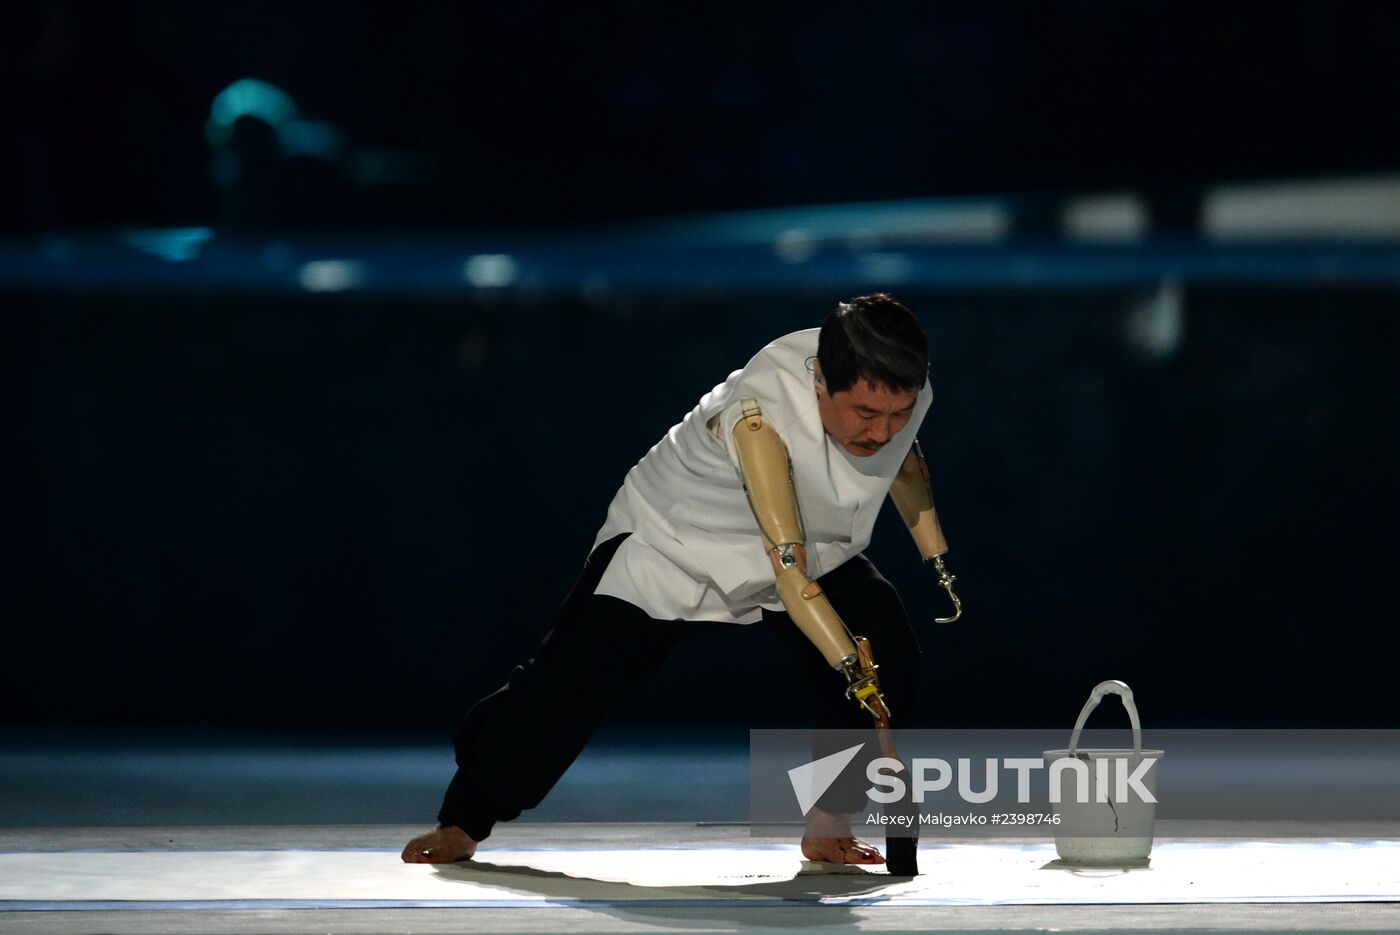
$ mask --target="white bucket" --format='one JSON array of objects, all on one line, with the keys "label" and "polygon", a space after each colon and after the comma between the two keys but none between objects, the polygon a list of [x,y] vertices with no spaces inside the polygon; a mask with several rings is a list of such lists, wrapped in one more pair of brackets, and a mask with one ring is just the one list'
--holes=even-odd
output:
[{"label": "white bucket", "polygon": [[[1110,680],[1096,686],[1082,709],[1073,730],[1068,749],[1045,751],[1043,755],[1052,776],[1061,770],[1061,801],[1050,805],[1060,816],[1055,832],[1056,851],[1063,862],[1088,866],[1118,866],[1144,864],[1151,853],[1155,812],[1157,762],[1165,755],[1162,750],[1142,750],[1141,726],[1130,688],[1122,681]],[[1078,749],[1078,743],[1084,725],[1105,694],[1118,694],[1129,716],[1133,737],[1133,749]],[[1064,764],[1057,770],[1056,761],[1079,761],[1083,767]],[[1136,787],[1144,787],[1152,801],[1144,801]],[[1086,802],[1079,802],[1079,791],[1087,788]],[[1137,785],[1128,784],[1129,777],[1137,776]]]}]

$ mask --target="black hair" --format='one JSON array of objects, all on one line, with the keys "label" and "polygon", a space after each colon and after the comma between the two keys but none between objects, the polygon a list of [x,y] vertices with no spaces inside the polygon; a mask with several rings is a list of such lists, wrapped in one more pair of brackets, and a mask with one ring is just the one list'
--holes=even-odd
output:
[{"label": "black hair", "polygon": [[885,293],[876,293],[840,303],[827,315],[821,326],[817,354],[827,394],[845,391],[862,378],[892,390],[920,391],[928,375],[928,351],[926,334],[918,319],[902,303]]}]

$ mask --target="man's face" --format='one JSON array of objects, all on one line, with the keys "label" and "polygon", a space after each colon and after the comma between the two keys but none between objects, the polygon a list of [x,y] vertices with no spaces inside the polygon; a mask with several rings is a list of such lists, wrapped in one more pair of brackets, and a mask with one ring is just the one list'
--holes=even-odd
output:
[{"label": "man's face", "polygon": [[861,457],[873,456],[908,423],[917,399],[917,392],[887,388],[860,378],[846,390],[829,395],[824,384],[818,381],[816,388],[820,416],[826,433],[851,454]]}]

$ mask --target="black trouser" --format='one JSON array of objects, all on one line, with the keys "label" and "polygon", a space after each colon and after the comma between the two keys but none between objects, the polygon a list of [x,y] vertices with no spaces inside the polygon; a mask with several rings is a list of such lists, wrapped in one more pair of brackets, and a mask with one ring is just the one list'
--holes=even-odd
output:
[{"label": "black trouser", "polygon": [[[626,601],[592,593],[626,534],[600,544],[591,554],[534,658],[513,670],[505,685],[473,706],[453,736],[458,769],[445,795],[438,823],[461,828],[477,842],[486,838],[496,822],[508,820],[539,804],[577,756],[611,709],[655,671],[674,647],[690,636],[735,625],[716,622],[657,621]],[[851,632],[868,637],[877,654],[883,691],[895,713],[913,710],[922,667],[920,650],[897,592],[864,556],[857,556],[818,580]],[[844,697],[844,682],[785,613],[763,611],[763,624],[782,641],[808,680],[813,728],[869,728],[872,719],[854,702]],[[864,792],[853,794],[839,782],[817,804],[832,812],[855,812],[864,806]]]}]

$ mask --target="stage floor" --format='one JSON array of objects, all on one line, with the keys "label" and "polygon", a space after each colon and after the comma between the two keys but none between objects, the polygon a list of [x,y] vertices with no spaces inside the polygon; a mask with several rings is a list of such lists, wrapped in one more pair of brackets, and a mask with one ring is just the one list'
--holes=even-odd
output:
[{"label": "stage floor", "polygon": [[[868,930],[889,931],[1317,931],[1400,929],[1400,826],[1225,829],[1217,836],[1160,822],[1151,869],[1124,873],[1074,873],[1056,868],[1050,836],[989,840],[925,836],[919,879],[899,882],[882,875],[799,876],[795,839],[752,838],[743,820],[747,801],[746,733],[679,740],[665,735],[605,734],[585,752],[541,808],[497,830],[472,863],[444,868],[400,864],[397,855],[408,838],[428,828],[453,765],[446,744],[381,746],[260,740],[8,735],[0,746],[0,932],[582,932]],[[1297,753],[1284,751],[1270,769],[1286,768]]]},{"label": "stage floor", "polygon": [[1057,869],[1052,845],[1042,841],[956,841],[945,838],[921,848],[922,876],[910,882],[875,872],[856,875],[803,875],[792,841],[752,838],[743,826],[686,823],[532,824],[503,825],[470,863],[441,867],[400,864],[397,850],[420,826],[31,829],[0,832],[0,930],[7,932],[547,932],[605,932],[863,929],[886,931],[1080,930],[1239,931],[1400,930],[1400,842],[1301,840],[1164,840],[1155,848],[1151,868],[1122,872]]}]

